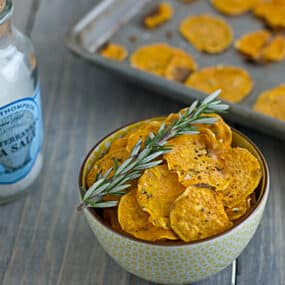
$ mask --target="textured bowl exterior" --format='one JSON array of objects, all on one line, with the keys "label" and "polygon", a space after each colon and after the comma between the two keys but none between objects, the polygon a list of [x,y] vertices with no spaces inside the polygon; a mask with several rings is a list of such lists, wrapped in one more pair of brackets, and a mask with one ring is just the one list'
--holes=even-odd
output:
[{"label": "textured bowl exterior", "polygon": [[[168,283],[177,284],[189,283],[204,279],[220,271],[229,265],[233,260],[239,256],[253,236],[259,224],[267,201],[269,189],[269,176],[267,168],[262,159],[258,157],[261,163],[264,177],[266,174],[266,179],[263,178],[262,186],[264,193],[261,200],[253,212],[244,220],[239,224],[223,234],[204,241],[174,245],[167,245],[150,243],[130,238],[114,231],[105,225],[88,209],[84,209],[87,220],[91,228],[101,245],[112,258],[127,271],[149,281],[160,283]],[[108,137],[97,146],[88,156],[84,164],[80,177],[81,185],[84,185],[84,177],[96,159],[97,160],[108,147],[113,140],[138,124],[136,124],[120,130]],[[233,137],[236,145],[247,147],[258,156],[255,146],[243,136],[235,132]]]}]

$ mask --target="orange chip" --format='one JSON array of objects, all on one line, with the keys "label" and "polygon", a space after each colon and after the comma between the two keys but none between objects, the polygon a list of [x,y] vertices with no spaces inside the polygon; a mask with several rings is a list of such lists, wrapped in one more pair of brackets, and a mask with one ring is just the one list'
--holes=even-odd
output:
[{"label": "orange chip", "polygon": [[128,53],[126,49],[121,45],[112,43],[107,43],[107,44],[103,46],[101,50],[99,52],[101,56],[118,61],[122,61],[126,59],[128,55]]},{"label": "orange chip", "polygon": [[204,52],[211,53],[219,53],[223,51],[230,46],[232,41],[233,35],[231,27],[223,20],[220,18],[212,16],[206,14],[202,14],[204,15],[192,16],[184,19],[180,25],[180,33],[197,49]]},{"label": "orange chip", "polygon": [[284,84],[271,89],[266,91],[261,94],[258,98],[254,106],[254,110],[256,111],[283,121],[285,121],[285,84]]},{"label": "orange chip", "polygon": [[231,221],[234,221],[239,219],[246,214],[250,207],[247,199],[241,200],[238,204],[231,207],[230,208],[226,207],[225,206],[225,210],[228,216]]},{"label": "orange chip", "polygon": [[159,166],[146,170],[139,180],[138,186],[137,197],[137,201],[142,210],[146,212],[150,215],[150,222],[156,226],[161,227],[165,229],[170,229],[169,221],[169,217],[170,209],[174,201],[180,194],[184,192],[185,188],[178,182],[178,178],[176,174],[169,171],[166,165],[159,165]]},{"label": "orange chip", "polygon": [[166,44],[160,43],[162,44],[154,44],[143,46],[136,50],[131,57],[130,61],[132,66],[141,70],[149,72],[158,75],[163,76],[166,68],[172,58],[173,54],[172,48]]},{"label": "orange chip", "polygon": [[124,149],[117,149],[117,150],[110,152],[109,152],[105,155],[99,160],[95,162],[95,163],[89,172],[88,171],[86,182],[87,188],[91,187],[92,185],[95,181],[97,177],[97,175],[101,172],[103,176],[109,168],[114,167],[114,160],[117,160],[119,166],[124,160],[126,160],[129,156],[129,152],[128,152]]},{"label": "orange chip", "polygon": [[238,147],[234,147],[218,154],[219,158],[223,160],[225,167],[231,174],[233,178],[228,186],[224,190],[217,189],[220,197],[226,207],[231,208],[238,203],[245,200],[250,194],[254,192],[260,181],[261,177],[261,170],[260,165],[257,159],[246,149]]},{"label": "orange chip", "polygon": [[169,145],[172,145],[172,150],[168,153],[164,155],[170,170],[177,173],[180,181],[185,187],[195,184],[207,184],[216,189],[223,189],[227,187],[231,179],[224,167],[224,166],[217,156],[212,156],[209,149],[207,148],[208,140],[208,134],[204,133],[197,135],[182,135],[169,141]]},{"label": "orange chip", "polygon": [[217,114],[207,114],[206,116],[210,117],[214,117],[218,119],[217,120],[214,124],[206,125],[198,125],[199,129],[203,129],[207,128],[208,129],[214,134],[216,142],[215,143],[212,139],[212,147],[215,148],[219,148],[221,147],[226,148],[231,146],[232,142],[232,132],[230,127],[226,124],[222,118],[222,117]]},{"label": "orange chip", "polygon": [[227,15],[231,15],[233,16],[242,14],[249,11],[250,10],[255,6],[258,1],[259,0],[211,0],[211,2],[216,9],[222,13],[226,14]]},{"label": "orange chip", "polygon": [[251,32],[243,36],[238,40],[235,43],[235,48],[240,52],[251,59],[257,61],[261,59],[261,53],[263,48],[265,47],[269,40],[271,36],[269,32],[265,30],[258,30],[260,31]]},{"label": "orange chip", "polygon": [[114,140],[110,146],[109,152],[111,153],[112,152],[116,152],[117,150],[124,149],[126,147],[127,143],[127,141],[128,141],[126,137],[122,137],[120,138],[116,138],[118,139]]},{"label": "orange chip", "polygon": [[118,219],[122,229],[126,232],[135,237],[141,239],[149,241],[154,241],[166,239],[172,240],[176,240],[177,236],[174,234],[172,230],[168,230],[158,227],[154,226],[153,224],[149,222],[149,216],[146,212],[142,211],[136,200],[137,189],[133,189],[127,194],[122,197],[119,203],[118,210]]},{"label": "orange chip", "polygon": [[165,72],[165,78],[171,80],[177,81],[180,82],[184,82],[193,71],[196,70],[197,66],[193,58],[187,53],[181,49],[174,48],[173,51],[173,56],[171,60],[167,66]]},{"label": "orange chip", "polygon": [[279,35],[275,36],[271,38],[271,34],[265,30],[261,30],[249,33],[245,35],[235,43],[236,49],[249,58],[253,60],[258,62],[275,61],[282,61],[285,57],[285,40],[283,36]]},{"label": "orange chip", "polygon": [[142,144],[143,146],[145,141],[149,136],[150,132],[155,133],[153,134],[157,133],[161,125],[161,122],[155,121],[150,121],[152,122],[147,122],[143,124],[139,127],[131,132],[127,137],[128,141],[126,146],[126,150],[130,152],[131,152],[133,148],[139,140],[142,140],[143,144]]},{"label": "orange chip", "polygon": [[[217,121],[213,124],[207,125],[195,125],[199,128],[198,130],[203,133],[203,132],[207,132],[209,136],[208,139],[210,147],[214,148],[219,147],[230,147],[232,142],[232,133],[231,129],[218,114],[208,114],[205,116],[212,117],[216,117]],[[179,119],[179,113],[183,113],[185,110],[184,108],[177,113],[173,113],[169,114],[165,121],[164,121],[166,125],[168,125]],[[211,132],[205,130],[207,129],[211,131]]]},{"label": "orange chip", "polygon": [[257,4],[254,10],[255,15],[265,20],[266,24],[273,28],[284,28],[285,26],[285,6],[283,2],[283,4],[271,2],[267,2],[263,3]]},{"label": "orange chip", "polygon": [[219,89],[223,90],[220,97],[228,101],[236,103],[240,102],[241,100],[249,94],[253,87],[253,82],[248,72],[240,68],[232,66],[216,66],[214,67],[210,67],[204,68],[193,73],[189,77],[185,83],[188,86],[206,93],[209,94]]},{"label": "orange chip", "polygon": [[144,18],[144,24],[146,28],[151,29],[155,28],[163,24],[171,19],[173,14],[173,10],[170,4],[166,3],[160,3],[155,9],[154,11],[153,11],[148,15]]},{"label": "orange chip", "polygon": [[279,35],[279,36],[274,37],[269,43],[263,50],[262,53],[262,57],[267,61],[279,61],[284,60],[285,56],[285,41],[284,37]]},{"label": "orange chip", "polygon": [[241,201],[235,205],[230,208],[226,207],[225,206],[225,210],[228,216],[231,221],[235,221],[239,219],[245,215],[256,203],[256,196],[254,191],[252,194],[245,199]]},{"label": "orange chip", "polygon": [[170,113],[166,118],[164,121],[165,124],[167,125],[171,124],[178,119],[179,119],[179,114],[177,113]]},{"label": "orange chip", "polygon": [[226,214],[222,203],[218,198],[215,192],[206,187],[201,187],[189,186],[184,193],[175,200],[173,207],[170,213],[170,219],[171,227],[176,234],[183,240],[187,242],[203,239],[220,233],[232,227],[232,224]]}]

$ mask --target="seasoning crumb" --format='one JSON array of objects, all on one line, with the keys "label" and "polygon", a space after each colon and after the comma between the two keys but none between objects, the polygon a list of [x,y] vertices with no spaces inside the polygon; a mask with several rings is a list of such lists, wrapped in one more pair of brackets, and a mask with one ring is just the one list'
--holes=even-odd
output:
[{"label": "seasoning crumb", "polygon": [[173,36],[173,32],[168,30],[167,32],[166,30],[165,36],[166,34],[166,38],[171,39]]},{"label": "seasoning crumb", "polygon": [[137,41],[137,37],[134,35],[132,35],[128,38],[129,42],[134,43],[138,42]]}]

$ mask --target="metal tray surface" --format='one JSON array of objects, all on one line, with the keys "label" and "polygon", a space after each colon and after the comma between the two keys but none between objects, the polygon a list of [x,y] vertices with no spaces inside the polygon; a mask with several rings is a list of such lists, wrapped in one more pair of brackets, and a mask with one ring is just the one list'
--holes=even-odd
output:
[{"label": "metal tray surface", "polygon": [[182,48],[192,55],[200,68],[219,64],[239,66],[247,70],[251,75],[254,81],[254,88],[250,95],[238,104],[227,103],[231,106],[231,111],[225,114],[226,118],[235,122],[258,130],[264,133],[280,138],[285,139],[285,123],[253,111],[252,107],[261,92],[285,82],[285,66],[283,62],[260,65],[253,64],[247,61],[232,47],[222,53],[215,55],[206,54],[198,51],[182,38],[178,31],[179,23],[187,16],[206,13],[224,18],[231,26],[234,32],[234,40],[238,39],[242,34],[264,28],[262,21],[256,18],[250,13],[234,17],[227,17],[218,13],[207,0],[196,0],[189,4],[184,4],[175,0],[168,0],[174,9],[174,16],[172,20],[154,30],[147,30],[142,25],[142,21],[145,15],[154,9],[157,4],[161,2],[156,0],[104,0],[95,7],[72,28],[67,38],[67,45],[75,53],[99,66],[121,75],[131,81],[135,82],[144,87],[171,98],[188,104],[194,100],[203,98],[208,95],[201,92],[172,81],[132,68],[127,59],[123,62],[117,62],[101,57],[96,51],[105,43],[109,41],[124,45],[130,54],[143,45],[158,42],[165,42],[172,46]]}]

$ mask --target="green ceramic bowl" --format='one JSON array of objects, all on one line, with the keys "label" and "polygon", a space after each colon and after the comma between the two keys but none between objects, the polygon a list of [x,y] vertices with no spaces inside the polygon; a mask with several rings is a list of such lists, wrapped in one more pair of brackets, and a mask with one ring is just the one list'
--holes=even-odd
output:
[{"label": "green ceramic bowl", "polygon": [[[221,234],[199,241],[187,243],[155,243],[142,241],[122,234],[115,231],[105,223],[100,214],[100,212],[93,209],[84,209],[87,220],[91,228],[99,242],[108,254],[120,265],[127,271],[149,281],[160,283],[175,284],[191,283],[208,277],[220,271],[232,263],[241,253],[253,236],[259,224],[268,198],[269,188],[269,172],[265,159],[259,150],[247,137],[233,129],[233,145],[246,148],[260,161],[262,172],[262,179],[256,191],[257,197],[257,202],[255,207],[232,228]],[[85,179],[88,172],[96,160],[98,160],[108,149],[112,141],[126,133],[130,129],[138,126],[143,122],[139,122],[122,128],[109,135],[97,144],[94,147],[87,156],[82,166],[79,179],[80,188],[85,185]]]}]

